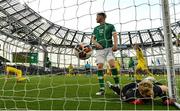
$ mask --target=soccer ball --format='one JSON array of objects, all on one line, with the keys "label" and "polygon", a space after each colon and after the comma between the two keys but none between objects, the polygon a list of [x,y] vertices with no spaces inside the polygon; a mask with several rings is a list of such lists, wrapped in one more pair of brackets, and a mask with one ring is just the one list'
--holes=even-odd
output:
[{"label": "soccer ball", "polygon": [[75,56],[82,60],[88,59],[92,54],[92,47],[89,45],[85,43],[80,43],[76,45],[74,49],[74,52]]}]

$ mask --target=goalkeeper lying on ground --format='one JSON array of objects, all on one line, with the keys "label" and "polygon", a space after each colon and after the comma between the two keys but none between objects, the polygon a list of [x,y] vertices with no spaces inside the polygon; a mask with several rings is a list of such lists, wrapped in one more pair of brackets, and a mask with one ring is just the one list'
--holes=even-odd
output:
[{"label": "goalkeeper lying on ground", "polygon": [[121,91],[115,87],[108,81],[107,84],[109,88],[113,90],[116,94],[120,96],[122,100],[133,104],[143,104],[152,101],[154,98],[159,97],[162,99],[163,104],[168,105],[173,105],[175,101],[169,98],[168,99],[167,93],[168,89],[167,86],[163,85],[160,83],[156,82],[154,78],[152,77],[148,77],[142,80],[142,81],[138,83],[134,82],[135,83],[130,83],[124,86]]},{"label": "goalkeeper lying on ground", "polygon": [[16,78],[18,82],[26,80],[26,78],[24,77],[22,77],[22,70],[15,68],[11,66],[6,66],[5,69],[5,71],[7,75],[8,78],[10,74],[15,74],[16,76]]}]

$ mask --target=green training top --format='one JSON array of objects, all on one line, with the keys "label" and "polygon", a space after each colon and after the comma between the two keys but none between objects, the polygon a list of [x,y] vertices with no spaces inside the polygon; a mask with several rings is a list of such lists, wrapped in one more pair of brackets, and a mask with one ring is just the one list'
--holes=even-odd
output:
[{"label": "green training top", "polygon": [[96,41],[101,45],[102,45],[103,48],[108,48],[113,46],[112,37],[113,33],[116,32],[114,25],[107,23],[103,23],[105,24],[102,24],[94,28],[93,35],[94,36],[96,37]]}]

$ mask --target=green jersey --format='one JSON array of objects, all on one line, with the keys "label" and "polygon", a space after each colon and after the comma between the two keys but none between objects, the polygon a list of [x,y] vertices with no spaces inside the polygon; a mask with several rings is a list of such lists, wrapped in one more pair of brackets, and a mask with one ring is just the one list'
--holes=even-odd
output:
[{"label": "green jersey", "polygon": [[47,60],[45,64],[47,68],[48,66],[48,68],[51,67],[51,61]]},{"label": "green jersey", "polygon": [[133,59],[130,59],[129,62],[128,66],[129,68],[133,68],[134,67],[134,63]]},{"label": "green jersey", "polygon": [[113,46],[112,37],[113,33],[116,32],[114,25],[107,23],[103,23],[105,24],[102,24],[94,28],[93,35],[94,36],[96,37],[96,41],[104,48],[108,48]]}]

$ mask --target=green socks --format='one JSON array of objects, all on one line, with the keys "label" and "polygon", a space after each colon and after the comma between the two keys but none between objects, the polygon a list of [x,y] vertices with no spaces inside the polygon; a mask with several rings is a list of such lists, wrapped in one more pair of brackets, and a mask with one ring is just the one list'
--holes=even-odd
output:
[{"label": "green socks", "polygon": [[119,81],[118,72],[116,68],[113,68],[112,70],[111,68],[112,74],[115,82],[116,83],[114,84],[119,86]]},{"label": "green socks", "polygon": [[[103,72],[103,70],[98,70],[97,73],[100,87],[100,89],[104,89],[103,90],[105,89],[104,79],[103,75],[104,77]],[[118,73],[116,68],[112,68],[114,69],[111,69],[112,73],[115,83],[116,86],[119,86],[119,80]]]},{"label": "green socks", "polygon": [[100,89],[103,89],[104,91],[104,83],[103,70],[98,70],[97,73],[100,87]]}]

